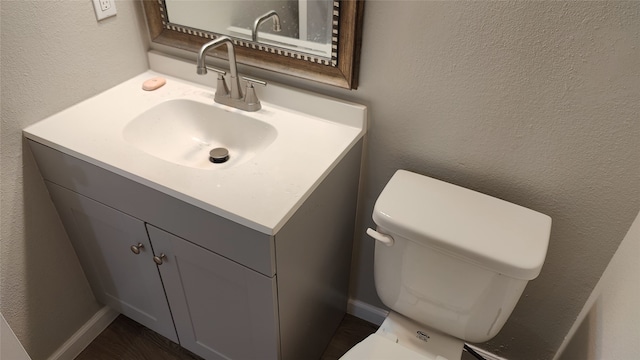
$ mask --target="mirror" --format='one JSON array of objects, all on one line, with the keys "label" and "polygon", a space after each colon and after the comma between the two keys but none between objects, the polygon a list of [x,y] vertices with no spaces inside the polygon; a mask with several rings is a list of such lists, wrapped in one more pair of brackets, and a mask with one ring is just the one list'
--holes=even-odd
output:
[{"label": "mirror", "polygon": [[[280,47],[313,55],[330,60],[332,55],[331,46],[331,34],[334,29],[333,18],[334,4],[333,0],[283,0],[237,1],[220,0],[212,1],[175,0],[165,0],[167,16],[170,23],[188,25],[193,28],[201,29],[213,33],[226,35],[247,41],[252,41],[276,47]],[[263,21],[256,23],[262,17]]]},{"label": "mirror", "polygon": [[[143,2],[152,41],[157,43],[195,52],[205,43],[221,35],[231,36],[235,46],[237,62],[350,89],[357,89],[357,76],[362,23],[363,1],[353,0],[188,0],[146,0]],[[227,59],[223,50],[211,54]]]}]

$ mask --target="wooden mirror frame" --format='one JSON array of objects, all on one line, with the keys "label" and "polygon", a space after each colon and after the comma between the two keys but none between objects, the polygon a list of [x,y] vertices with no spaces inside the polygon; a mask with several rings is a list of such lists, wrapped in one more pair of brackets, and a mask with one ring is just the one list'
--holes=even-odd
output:
[{"label": "wooden mirror frame", "polygon": [[[339,8],[338,29],[337,60],[335,66],[317,63],[299,58],[292,55],[287,56],[279,54],[271,49],[264,48],[255,43],[251,43],[251,47],[241,46],[235,46],[236,57],[238,62],[244,64],[348,89],[356,89],[358,84],[358,77],[364,5],[364,0],[337,0]],[[143,5],[152,42],[194,52],[198,51],[202,45],[220,35],[202,30],[189,28],[181,24],[182,31],[174,30],[164,19],[164,6],[162,2],[157,0],[143,0]],[[247,43],[241,39],[233,38],[234,43],[240,42]],[[226,50],[221,50],[219,54],[226,54]],[[218,55],[226,59],[226,56]]]}]

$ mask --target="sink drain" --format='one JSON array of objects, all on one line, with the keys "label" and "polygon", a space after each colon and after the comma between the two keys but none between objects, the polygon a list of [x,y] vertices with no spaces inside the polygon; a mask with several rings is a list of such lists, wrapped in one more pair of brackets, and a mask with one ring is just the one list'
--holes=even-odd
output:
[{"label": "sink drain", "polygon": [[226,162],[229,158],[229,153],[228,149],[224,148],[215,148],[210,151],[209,156],[209,160],[213,163],[222,163]]}]

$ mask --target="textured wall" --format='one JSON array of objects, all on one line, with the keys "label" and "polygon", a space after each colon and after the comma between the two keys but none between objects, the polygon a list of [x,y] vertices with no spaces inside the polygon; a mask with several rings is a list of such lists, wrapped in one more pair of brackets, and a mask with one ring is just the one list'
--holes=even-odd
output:
[{"label": "textured wall", "polygon": [[30,355],[35,360],[46,358],[95,313],[99,306],[95,301],[49,197],[31,154],[22,139],[21,129],[71,105],[96,94],[146,69],[147,36],[139,4],[134,2],[117,2],[117,17],[97,23],[91,3],[86,1],[1,1],[1,142],[1,188],[0,309]]},{"label": "textured wall", "polygon": [[[363,210],[367,220],[377,195],[396,168],[407,168],[486,193],[546,213],[553,218],[552,238],[541,277],[529,284],[517,308],[499,335],[482,348],[511,359],[551,359],[640,208],[640,3],[559,2],[480,3],[382,2],[367,2],[360,89],[352,95],[370,104],[371,124],[366,196]],[[352,293],[361,300],[375,302],[372,281],[372,241],[362,236]],[[392,25],[385,33],[382,23]]]},{"label": "textured wall", "polygon": [[[475,3],[367,2],[360,89],[351,96],[355,100],[361,99],[370,105],[371,125],[364,217],[368,220],[374,200],[396,168],[407,168],[547,213],[553,218],[552,236],[546,263],[538,280],[530,283],[510,320],[497,337],[482,348],[511,359],[551,359],[640,208],[640,9],[639,2],[565,2]],[[361,300],[376,303],[372,281],[372,241],[362,236],[352,293]]]},{"label": "textured wall", "polygon": [[[369,105],[370,127],[362,202],[359,214],[362,223],[356,238],[351,290],[353,298],[380,306],[373,284],[373,241],[364,234],[365,226],[373,226],[370,217],[375,200],[394,171],[399,168],[412,170],[495,196],[547,214],[554,218],[548,256],[539,278],[529,284],[514,313],[497,337],[480,347],[510,359],[550,359],[555,353],[640,208],[640,2],[447,2],[371,0],[366,2],[359,90],[341,90],[249,68],[240,69],[259,77],[286,83]],[[174,51],[154,44],[158,51]]]}]

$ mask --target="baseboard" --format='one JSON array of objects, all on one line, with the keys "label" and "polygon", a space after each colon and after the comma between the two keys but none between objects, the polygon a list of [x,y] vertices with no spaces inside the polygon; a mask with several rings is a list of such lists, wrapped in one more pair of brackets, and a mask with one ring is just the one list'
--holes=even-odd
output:
[{"label": "baseboard", "polygon": [[97,312],[59,348],[47,359],[49,360],[73,360],[120,314],[109,307],[105,306]]},{"label": "baseboard", "polygon": [[379,326],[380,326],[388,314],[388,311],[358,300],[353,299],[349,299],[347,307],[347,312],[350,314]]}]

